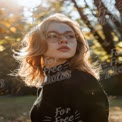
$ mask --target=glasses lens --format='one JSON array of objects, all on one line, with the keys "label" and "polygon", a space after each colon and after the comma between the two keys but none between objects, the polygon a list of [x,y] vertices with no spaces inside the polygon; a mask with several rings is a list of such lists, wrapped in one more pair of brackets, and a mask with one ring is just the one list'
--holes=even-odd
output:
[{"label": "glasses lens", "polygon": [[58,42],[63,35],[69,42],[75,41],[73,40],[76,40],[76,34],[74,33],[68,33],[60,34],[53,32],[51,32],[47,34],[46,37],[47,41],[52,42]]},{"label": "glasses lens", "polygon": [[69,33],[65,34],[65,37],[70,40],[72,40],[76,39],[76,37],[74,33]]},{"label": "glasses lens", "polygon": [[46,37],[48,41],[55,42],[57,41],[59,37],[58,38],[58,34],[51,32],[53,33],[48,33]]}]

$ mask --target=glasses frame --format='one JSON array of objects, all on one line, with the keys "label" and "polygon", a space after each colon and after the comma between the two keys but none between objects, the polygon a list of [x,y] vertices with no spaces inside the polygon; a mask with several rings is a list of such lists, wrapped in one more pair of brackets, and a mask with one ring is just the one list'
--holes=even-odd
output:
[{"label": "glasses frame", "polygon": [[[71,41],[71,39],[69,40],[67,38],[65,35],[71,33],[74,34],[75,38],[74,39],[72,39],[72,41],[77,40],[78,37],[78,34],[75,33],[70,31],[67,31],[63,33],[59,33],[55,31],[51,31],[47,33],[47,35],[45,35],[46,40],[48,38],[48,35],[49,33],[54,33],[58,35],[58,39],[54,41],[53,40],[49,42],[59,42],[60,41],[62,36],[64,36],[68,41]],[[47,40],[48,41],[48,40]]]}]

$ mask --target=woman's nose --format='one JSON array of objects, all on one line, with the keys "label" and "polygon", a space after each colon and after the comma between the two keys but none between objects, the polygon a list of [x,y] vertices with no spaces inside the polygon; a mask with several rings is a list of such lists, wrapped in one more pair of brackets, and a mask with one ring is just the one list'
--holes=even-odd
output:
[{"label": "woman's nose", "polygon": [[66,37],[65,36],[61,36],[58,42],[61,43],[68,43],[68,41]]}]

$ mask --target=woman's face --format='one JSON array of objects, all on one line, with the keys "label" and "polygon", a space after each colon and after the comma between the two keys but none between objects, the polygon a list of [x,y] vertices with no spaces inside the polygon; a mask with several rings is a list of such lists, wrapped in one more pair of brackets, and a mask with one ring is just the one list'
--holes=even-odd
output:
[{"label": "woman's face", "polygon": [[46,40],[48,45],[48,49],[44,56],[49,59],[55,59],[62,62],[68,61],[67,60],[75,55],[77,44],[76,35],[72,28],[68,25],[63,23],[54,22],[50,24],[48,28],[46,36]]}]

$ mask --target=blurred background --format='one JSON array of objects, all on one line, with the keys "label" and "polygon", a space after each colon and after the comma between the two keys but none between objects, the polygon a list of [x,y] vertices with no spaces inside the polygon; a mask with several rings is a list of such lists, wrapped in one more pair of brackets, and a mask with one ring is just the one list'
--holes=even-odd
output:
[{"label": "blurred background", "polygon": [[102,67],[100,82],[105,90],[109,97],[110,106],[110,110],[109,121],[112,122],[122,122],[122,0],[0,0],[0,122],[30,122],[29,117],[29,111],[34,102],[37,97],[37,89],[33,87],[29,87],[25,85],[23,81],[19,78],[8,75],[10,73],[18,67],[18,62],[13,59],[13,54],[12,49],[17,49],[20,42],[29,29],[33,27],[42,21],[46,17],[54,13],[62,13],[68,16],[72,19],[77,21],[80,25],[85,37],[88,42],[90,47],[91,55],[90,61],[95,62],[97,61]]}]

